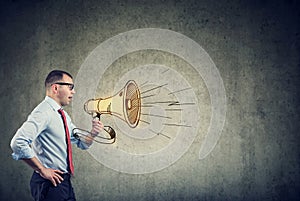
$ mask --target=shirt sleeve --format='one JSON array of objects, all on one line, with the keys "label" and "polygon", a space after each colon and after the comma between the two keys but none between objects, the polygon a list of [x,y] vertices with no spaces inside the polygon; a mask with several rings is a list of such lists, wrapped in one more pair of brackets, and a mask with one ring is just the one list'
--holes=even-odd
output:
[{"label": "shirt sleeve", "polygon": [[35,156],[35,155],[31,147],[31,145],[34,140],[46,127],[48,119],[48,115],[40,111],[33,111],[28,117],[27,121],[24,122],[22,126],[18,129],[16,133],[12,139],[10,145],[13,151],[12,155],[13,159],[18,160],[26,158],[31,158]]},{"label": "shirt sleeve", "polygon": [[72,144],[76,144],[77,147],[83,150],[84,150],[88,149],[91,145],[92,144],[88,144],[81,140],[77,138],[75,138],[74,134],[74,130],[76,127],[72,122],[70,117],[66,112],[66,115],[69,127],[69,131],[71,134],[71,142]]}]

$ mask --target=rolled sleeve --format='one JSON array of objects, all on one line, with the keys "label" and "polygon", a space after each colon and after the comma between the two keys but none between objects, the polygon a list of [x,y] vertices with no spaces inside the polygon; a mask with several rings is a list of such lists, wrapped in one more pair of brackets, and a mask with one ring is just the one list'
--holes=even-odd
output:
[{"label": "rolled sleeve", "polygon": [[18,160],[28,158],[32,158],[36,155],[35,154],[31,146],[32,143],[37,136],[45,127],[47,120],[47,115],[40,112],[33,112],[18,130],[12,139],[10,144],[12,151],[13,151],[12,156],[13,159]]},{"label": "rolled sleeve", "polygon": [[18,160],[26,158],[33,158],[35,156],[33,151],[30,146],[31,142],[27,140],[19,138],[18,138],[11,140],[11,147],[13,151],[12,156],[13,159]]}]

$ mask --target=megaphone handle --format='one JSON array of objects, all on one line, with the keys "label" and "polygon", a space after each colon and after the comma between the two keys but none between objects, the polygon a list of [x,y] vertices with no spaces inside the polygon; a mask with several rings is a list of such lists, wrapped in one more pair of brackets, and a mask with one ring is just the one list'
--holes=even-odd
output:
[{"label": "megaphone handle", "polygon": [[[104,131],[105,131],[109,134],[111,138],[109,139],[115,139],[116,135],[116,133],[114,129],[112,127],[108,126],[104,126]],[[99,118],[100,121],[100,119],[101,113],[96,112],[96,115],[92,117],[95,118]],[[107,128],[109,129],[106,129]]]},{"label": "megaphone handle", "polygon": [[96,113],[96,114],[95,118],[99,118],[100,121],[100,119],[101,114],[100,113]]}]

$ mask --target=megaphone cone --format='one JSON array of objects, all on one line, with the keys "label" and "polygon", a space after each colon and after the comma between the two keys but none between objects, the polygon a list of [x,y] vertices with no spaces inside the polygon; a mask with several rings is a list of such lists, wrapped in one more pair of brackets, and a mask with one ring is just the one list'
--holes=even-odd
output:
[{"label": "megaphone cone", "polygon": [[140,118],[141,108],[141,101],[140,92],[137,85],[134,80],[129,80],[123,88],[117,93],[113,96],[106,98],[91,99],[87,101],[84,105],[84,109],[87,113],[92,115],[96,113],[99,114],[109,114],[117,117],[125,121],[129,126],[133,128],[137,126],[139,122]]}]

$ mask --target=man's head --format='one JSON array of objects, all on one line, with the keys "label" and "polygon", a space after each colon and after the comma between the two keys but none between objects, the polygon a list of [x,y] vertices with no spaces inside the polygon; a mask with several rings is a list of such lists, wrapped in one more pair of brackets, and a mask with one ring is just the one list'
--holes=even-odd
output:
[{"label": "man's head", "polygon": [[68,73],[64,71],[58,70],[52,70],[48,75],[45,80],[46,94],[48,96],[52,98],[59,104],[63,106],[70,104],[71,101],[74,93],[75,93],[73,81],[72,76]]}]

